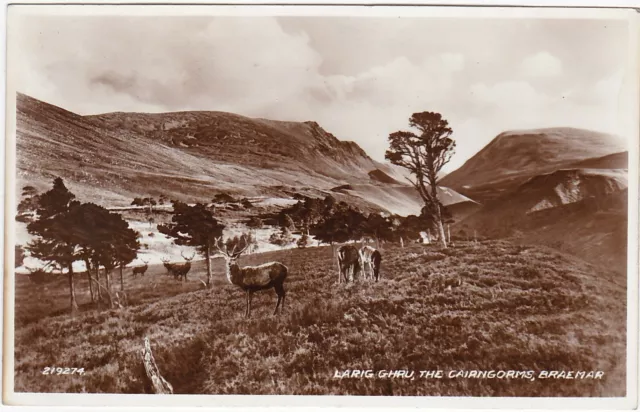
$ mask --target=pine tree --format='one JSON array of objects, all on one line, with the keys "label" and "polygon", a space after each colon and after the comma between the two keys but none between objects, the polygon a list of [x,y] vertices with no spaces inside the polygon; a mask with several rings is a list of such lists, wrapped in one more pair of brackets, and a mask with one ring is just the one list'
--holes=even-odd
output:
[{"label": "pine tree", "polygon": [[216,220],[206,206],[200,203],[190,206],[182,202],[174,201],[173,206],[174,212],[171,223],[158,226],[159,231],[174,238],[176,244],[183,245],[194,246],[199,253],[203,254],[206,260],[207,272],[207,277],[206,286],[210,288],[212,283],[211,262],[211,254],[217,238],[221,237],[225,226]]}]

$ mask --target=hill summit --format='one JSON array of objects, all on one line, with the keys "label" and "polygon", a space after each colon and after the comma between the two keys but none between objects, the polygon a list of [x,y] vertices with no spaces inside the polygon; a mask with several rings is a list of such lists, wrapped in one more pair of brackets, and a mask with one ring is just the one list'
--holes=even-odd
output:
[{"label": "hill summit", "polygon": [[559,169],[587,159],[602,157],[627,150],[626,142],[618,136],[575,128],[547,128],[543,129],[512,131],[504,132],[495,137],[492,141],[458,169],[442,178],[441,183],[481,202],[494,198],[509,189],[516,187],[531,177]]}]

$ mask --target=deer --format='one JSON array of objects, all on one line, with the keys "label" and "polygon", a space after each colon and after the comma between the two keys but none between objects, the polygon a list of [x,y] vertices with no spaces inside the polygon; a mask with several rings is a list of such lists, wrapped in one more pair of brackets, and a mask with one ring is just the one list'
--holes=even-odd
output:
[{"label": "deer", "polygon": [[168,276],[173,274],[173,264],[171,263],[169,258],[164,257],[160,259],[163,261],[163,265],[167,271]]},{"label": "deer", "polygon": [[168,273],[173,275],[176,279],[185,280],[186,282],[188,272],[190,271],[192,259],[195,257],[195,251],[190,257],[186,257],[182,251],[181,255],[186,262],[185,264],[179,264],[169,263],[169,260],[164,258],[162,259],[164,267],[167,269]]},{"label": "deer", "polygon": [[[359,251],[360,264],[361,264],[364,279],[374,280],[377,282],[379,279],[379,275],[381,260],[381,253],[376,249],[370,246],[366,245],[361,247]],[[369,268],[369,273],[367,273],[367,268]]]},{"label": "deer", "polygon": [[338,248],[337,255],[339,273],[338,274],[338,284],[342,283],[343,279],[345,283],[355,280],[356,275],[360,270],[360,261],[358,249],[351,245],[343,245]]},{"label": "deer", "polygon": [[270,262],[257,266],[246,266],[241,268],[238,264],[238,260],[242,253],[246,251],[250,245],[246,245],[240,250],[236,252],[236,244],[230,253],[227,248],[221,244],[222,237],[215,240],[215,250],[225,259],[226,265],[226,277],[229,282],[246,292],[246,304],[245,317],[249,319],[251,312],[251,304],[253,292],[274,288],[278,298],[273,314],[275,317],[280,307],[280,314],[284,311],[286,292],[284,288],[284,283],[288,274],[288,267],[279,262]]},{"label": "deer", "polygon": [[142,266],[138,266],[133,268],[132,275],[134,277],[139,274],[139,275],[144,276],[148,268],[148,263],[149,263],[148,259],[146,262],[144,259],[139,259],[145,264]]},{"label": "deer", "polygon": [[183,264],[172,264],[174,276],[178,279],[186,281],[187,279],[187,275],[191,268],[191,262],[195,256],[195,251],[190,257],[186,257],[181,251],[181,257],[187,262]]}]

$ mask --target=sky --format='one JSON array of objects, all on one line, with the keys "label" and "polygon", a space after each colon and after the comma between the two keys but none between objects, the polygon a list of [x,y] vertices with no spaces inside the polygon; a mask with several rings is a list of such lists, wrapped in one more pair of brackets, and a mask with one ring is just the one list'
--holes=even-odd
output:
[{"label": "sky", "polygon": [[444,171],[456,168],[505,130],[568,126],[619,134],[627,133],[619,117],[623,79],[627,73],[628,29],[626,20],[568,19],[515,19],[342,17],[198,16],[181,17],[28,15],[10,19],[8,62],[17,66],[16,90],[82,115],[118,111],[161,112],[191,110],[227,111],[253,117],[292,121],[315,121],[341,140],[355,140],[372,158],[383,161],[389,133],[409,129],[408,120],[413,112],[436,111],[449,121],[457,145],[456,154]]}]

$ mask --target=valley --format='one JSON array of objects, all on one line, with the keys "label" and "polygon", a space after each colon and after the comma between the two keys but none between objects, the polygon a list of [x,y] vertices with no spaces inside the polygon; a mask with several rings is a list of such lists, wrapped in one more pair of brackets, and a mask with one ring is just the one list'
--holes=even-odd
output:
[{"label": "valley", "polygon": [[[53,178],[59,176],[80,202],[93,202],[121,216],[139,235],[138,257],[124,267],[120,292],[126,292],[126,305],[108,308],[94,300],[82,260],[72,263],[79,313],[69,317],[68,276],[54,271],[42,283],[27,274],[44,263],[28,256],[15,272],[15,390],[75,393],[152,393],[138,354],[144,337],[150,338],[161,372],[179,394],[267,394],[445,396],[624,396],[628,181],[628,147],[616,137],[579,129],[561,128],[503,132],[461,167],[442,178],[436,192],[446,211],[450,247],[386,232],[369,241],[382,253],[382,281],[337,285],[336,248],[341,244],[363,245],[366,235],[350,227],[349,239],[321,241],[312,234],[302,246],[297,245],[309,227],[334,213],[342,218],[332,230],[364,224],[357,219],[381,217],[397,223],[386,230],[393,232],[421,212],[422,200],[407,182],[405,170],[373,160],[356,143],[340,140],[312,121],[298,123],[249,118],[224,112],[121,113],[81,116],[22,94],[18,95],[17,132],[17,191],[28,185],[40,193],[50,189]],[[256,294],[253,317],[243,319],[244,293],[226,279],[224,262],[218,255],[211,258],[212,285],[206,289],[207,262],[194,246],[181,245],[160,230],[174,218],[173,199],[191,206],[200,202],[224,227],[225,240],[249,232],[257,242],[240,258],[243,266],[277,261],[289,267],[287,309],[281,316],[270,316],[276,298],[272,290]],[[345,364],[375,369],[520,370],[604,369],[606,379],[570,382],[454,379],[425,381],[333,380],[334,371],[347,369]],[[43,383],[37,368],[54,363],[84,366],[87,376],[65,376]],[[164,263],[180,263],[195,253],[189,275],[182,281],[172,277]],[[17,222],[16,244],[25,246],[31,239],[23,222]],[[165,199],[152,207],[131,204],[134,198]],[[273,240],[290,222],[294,223],[287,243]],[[143,276],[132,273],[145,262],[149,268]]]}]

